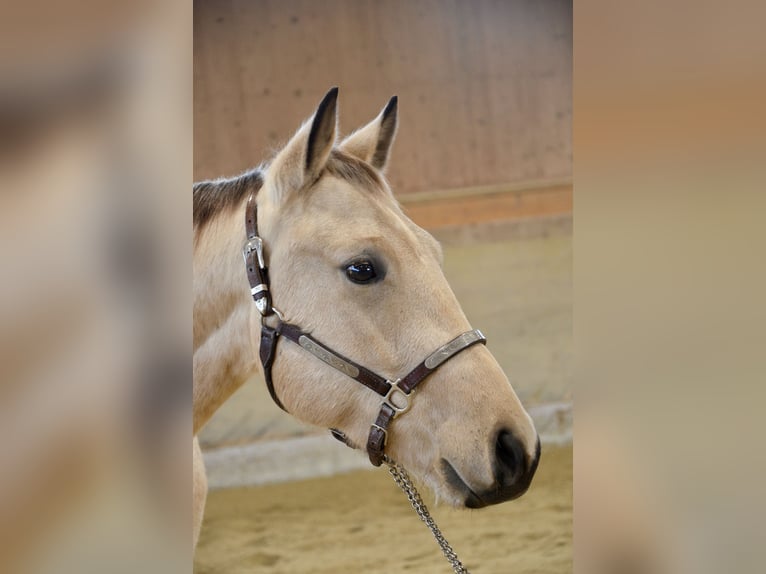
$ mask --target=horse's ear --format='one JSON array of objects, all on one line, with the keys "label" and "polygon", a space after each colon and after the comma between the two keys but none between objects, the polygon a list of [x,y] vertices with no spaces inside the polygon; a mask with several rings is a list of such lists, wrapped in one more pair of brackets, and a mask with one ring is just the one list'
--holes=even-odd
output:
[{"label": "horse's ear", "polygon": [[397,96],[393,96],[380,114],[368,124],[345,138],[339,146],[341,150],[367,162],[379,170],[385,169],[397,127],[397,118],[398,100]]},{"label": "horse's ear", "polygon": [[272,189],[277,196],[275,200],[280,204],[290,193],[303,187],[306,183],[313,182],[321,173],[336,142],[337,124],[337,103],[338,87],[333,87],[324,96],[312,118],[304,124],[287,144],[277,155],[269,167],[267,177],[272,180]]}]

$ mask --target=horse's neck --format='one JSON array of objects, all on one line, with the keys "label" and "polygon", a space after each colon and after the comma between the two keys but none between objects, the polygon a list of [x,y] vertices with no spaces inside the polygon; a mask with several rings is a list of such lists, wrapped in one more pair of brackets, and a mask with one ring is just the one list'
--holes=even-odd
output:
[{"label": "horse's neck", "polygon": [[194,435],[206,423],[221,404],[257,370],[255,346],[251,333],[251,320],[254,307],[248,288],[241,252],[244,235],[244,216],[240,209],[231,214],[221,214],[205,231],[194,252],[194,348],[193,365],[194,387],[193,395]]}]

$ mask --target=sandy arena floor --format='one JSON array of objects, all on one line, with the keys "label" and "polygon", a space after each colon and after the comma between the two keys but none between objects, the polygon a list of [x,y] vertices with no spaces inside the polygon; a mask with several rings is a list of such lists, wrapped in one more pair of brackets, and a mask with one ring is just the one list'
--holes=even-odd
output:
[{"label": "sandy arena floor", "polygon": [[[407,571],[428,574],[445,574],[451,570],[427,528],[417,517],[402,493],[385,470],[362,471],[335,477],[252,488],[222,490],[210,493],[195,562],[194,574],[274,574],[375,573]],[[445,535],[464,563],[475,574],[569,574],[572,570],[572,447],[545,447],[537,475],[528,493],[517,501],[477,511],[460,511],[434,506],[427,492],[424,496]]]}]

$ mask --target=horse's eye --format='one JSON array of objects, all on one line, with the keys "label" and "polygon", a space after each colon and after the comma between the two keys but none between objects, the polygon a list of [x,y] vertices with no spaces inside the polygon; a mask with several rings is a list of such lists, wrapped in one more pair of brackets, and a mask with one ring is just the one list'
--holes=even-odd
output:
[{"label": "horse's eye", "polygon": [[346,275],[350,281],[360,284],[370,283],[377,278],[377,274],[373,265],[370,261],[360,261],[349,264],[346,268]]}]

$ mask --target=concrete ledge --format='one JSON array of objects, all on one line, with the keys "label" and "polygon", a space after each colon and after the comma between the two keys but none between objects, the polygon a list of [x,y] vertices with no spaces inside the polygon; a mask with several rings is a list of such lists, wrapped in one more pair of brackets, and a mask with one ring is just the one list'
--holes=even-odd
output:
[{"label": "concrete ledge", "polygon": [[244,446],[226,447],[203,453],[210,489],[250,486],[292,481],[325,476],[368,468],[372,468],[364,452],[349,449],[328,434],[305,436],[280,440],[260,441]]},{"label": "concrete ledge", "polygon": [[564,445],[572,443],[573,437],[572,433],[573,423],[572,403],[564,402],[545,404],[530,408],[529,412],[534,421],[536,429],[540,437],[541,443],[546,444]]},{"label": "concrete ledge", "polygon": [[433,236],[445,246],[462,246],[480,243],[488,243],[556,236],[572,236],[573,220],[571,213],[522,219],[493,221],[474,224],[447,226],[430,230]]},{"label": "concrete ledge", "polygon": [[[373,469],[364,453],[350,449],[331,437],[328,433],[277,440],[261,441],[244,446],[224,447],[203,453],[210,489],[216,489],[260,485],[321,477],[358,470]],[[534,407],[529,409],[543,444],[566,444],[572,442],[572,407],[570,403],[553,403]]]},{"label": "concrete ledge", "polygon": [[573,190],[571,182],[551,182],[551,184],[532,188],[515,189],[505,186],[467,190],[456,190],[456,194],[431,194],[426,198],[415,201],[402,197],[401,201],[405,212],[417,224],[432,232],[442,228],[498,222],[515,221],[560,215],[573,215]]}]

